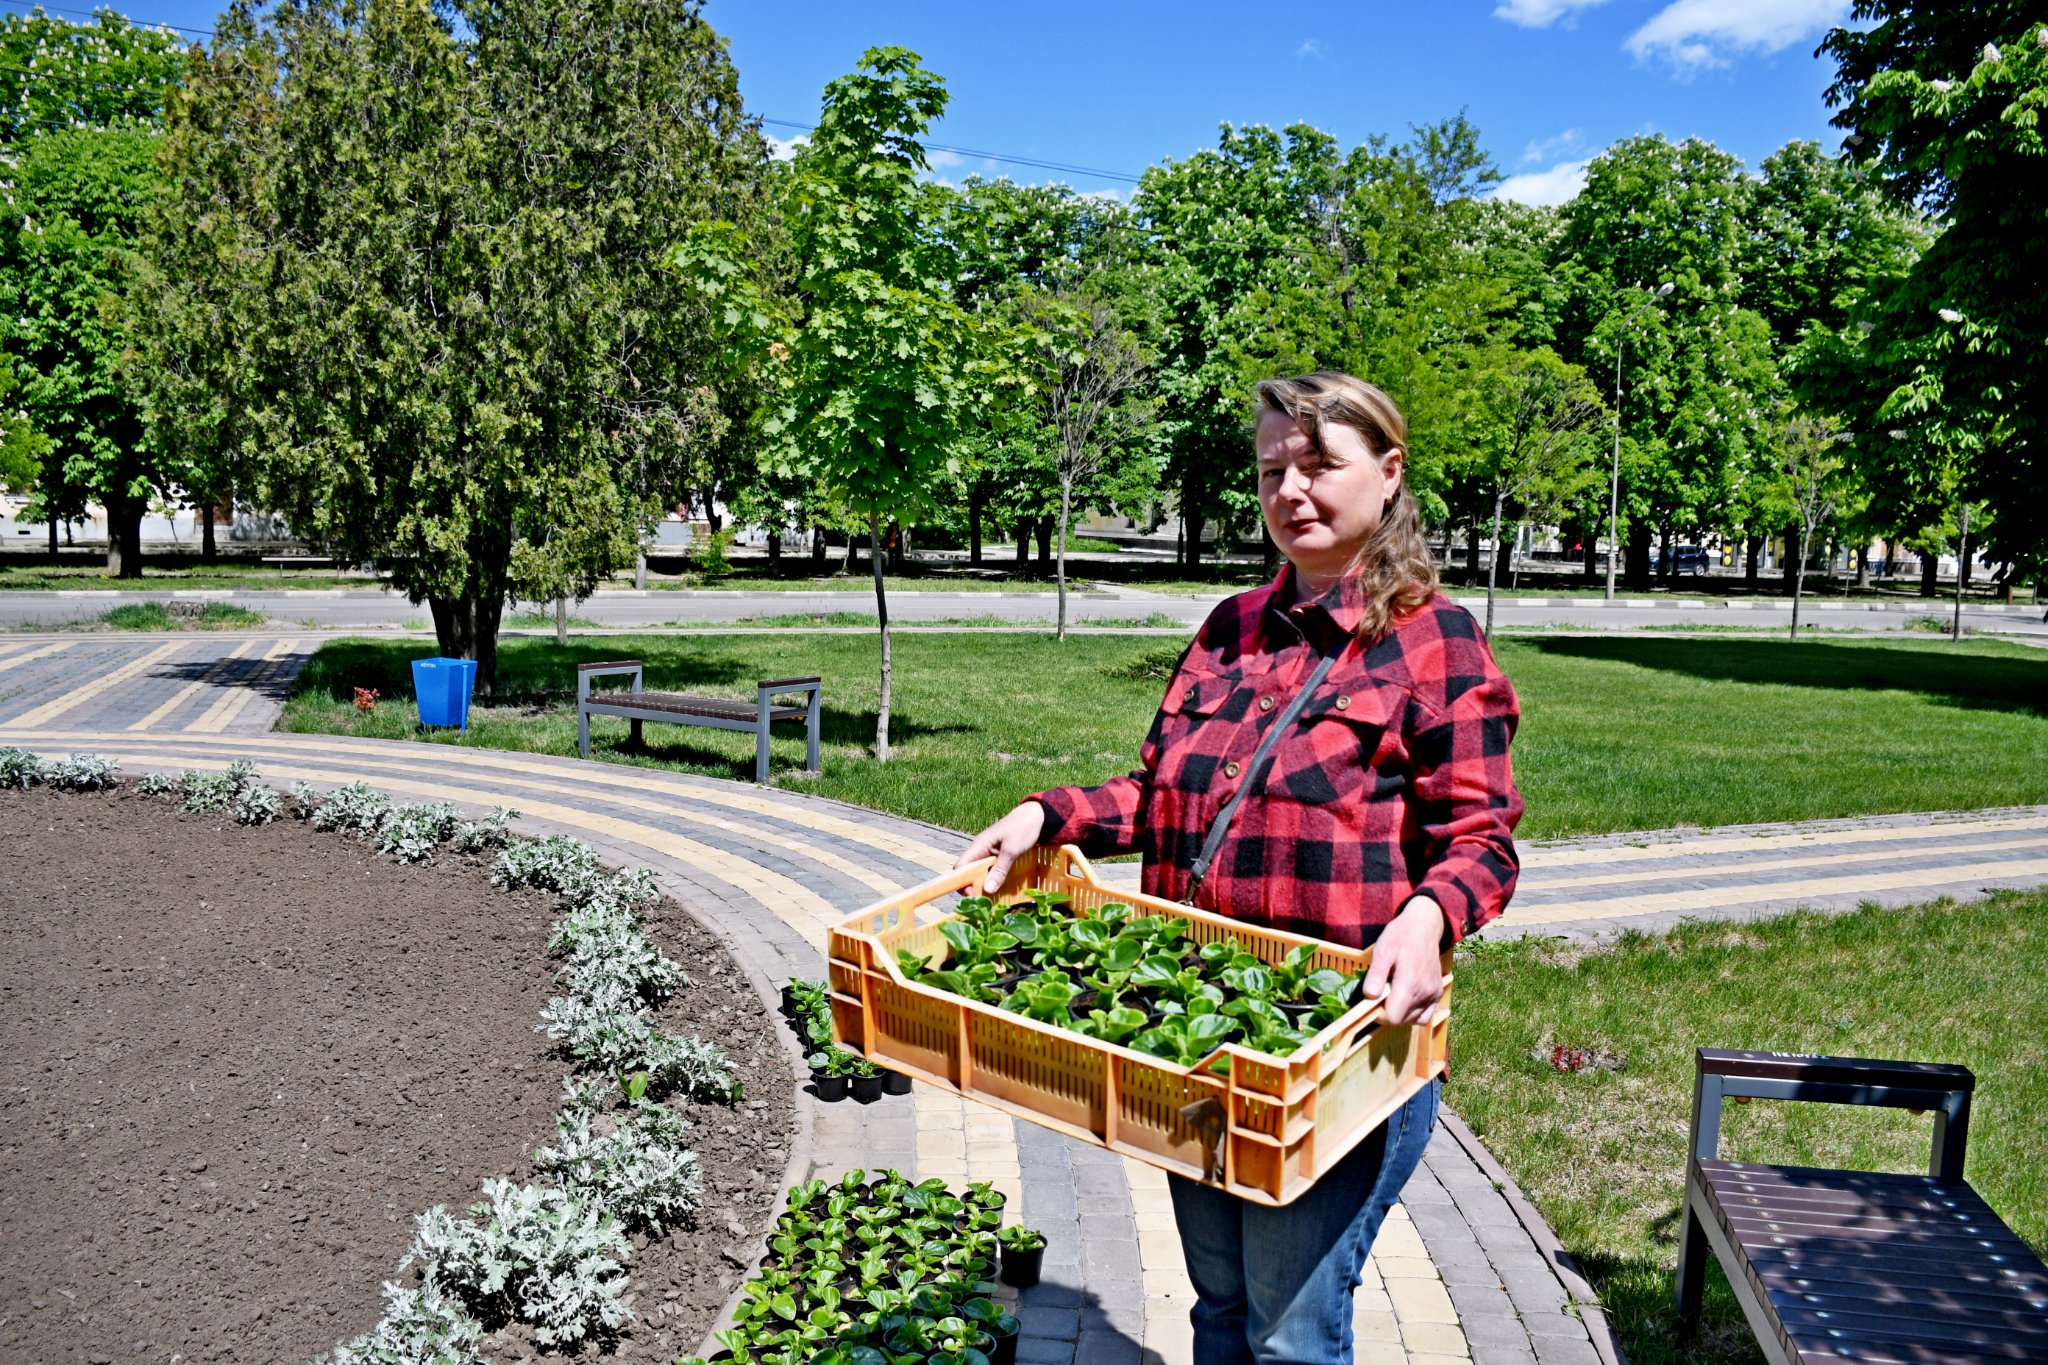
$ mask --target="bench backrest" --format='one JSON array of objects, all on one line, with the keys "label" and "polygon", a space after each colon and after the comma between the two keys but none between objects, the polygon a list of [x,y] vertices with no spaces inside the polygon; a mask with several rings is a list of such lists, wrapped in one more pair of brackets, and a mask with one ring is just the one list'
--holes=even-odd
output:
[{"label": "bench backrest", "polygon": [[1941,1179],[1962,1179],[1974,1074],[1961,1065],[1708,1048],[1698,1048],[1691,1149],[1695,1158],[1717,1159],[1722,1102],[1727,1098],[1753,1098],[1892,1107],[1935,1112],[1929,1174]]}]

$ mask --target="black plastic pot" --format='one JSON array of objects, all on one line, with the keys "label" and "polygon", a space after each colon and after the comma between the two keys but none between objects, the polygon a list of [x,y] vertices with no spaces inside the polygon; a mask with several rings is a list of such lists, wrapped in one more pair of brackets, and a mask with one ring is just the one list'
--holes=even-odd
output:
[{"label": "black plastic pot", "polygon": [[1019,1331],[1014,1331],[1005,1335],[990,1333],[993,1341],[993,1349],[990,1353],[992,1365],[1016,1365],[1018,1353]]},{"label": "black plastic pot", "polygon": [[872,1075],[857,1075],[851,1078],[851,1096],[856,1102],[864,1104],[871,1103],[881,1098],[883,1092],[884,1076],[879,1072]]},{"label": "black plastic pot", "polygon": [[1018,1288],[1029,1288],[1039,1283],[1044,1252],[1043,1246],[1027,1251],[1020,1250],[1006,1245],[1001,1248],[1001,1263],[1000,1278],[1003,1283]]},{"label": "black plastic pot", "polygon": [[831,1076],[813,1071],[813,1078],[818,1098],[826,1102],[836,1102],[847,1098],[849,1078],[845,1076]]},{"label": "black plastic pot", "polygon": [[904,1073],[889,1070],[883,1072],[883,1093],[894,1095],[906,1095],[912,1093],[912,1078]]}]

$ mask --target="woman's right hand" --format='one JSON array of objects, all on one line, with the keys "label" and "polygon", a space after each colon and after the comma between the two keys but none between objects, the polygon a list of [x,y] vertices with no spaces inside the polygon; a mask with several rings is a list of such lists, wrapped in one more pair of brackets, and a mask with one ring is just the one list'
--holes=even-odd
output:
[{"label": "woman's right hand", "polygon": [[954,865],[958,868],[993,854],[995,861],[985,880],[984,894],[992,895],[999,891],[1006,880],[1016,859],[1036,846],[1045,826],[1046,814],[1045,808],[1035,801],[1025,801],[976,836]]}]

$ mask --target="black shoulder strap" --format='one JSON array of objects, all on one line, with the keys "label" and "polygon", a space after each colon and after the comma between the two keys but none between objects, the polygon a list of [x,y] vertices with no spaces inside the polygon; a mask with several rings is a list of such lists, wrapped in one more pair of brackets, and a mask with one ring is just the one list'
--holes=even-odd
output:
[{"label": "black shoulder strap", "polygon": [[1242,785],[1215,818],[1201,853],[1191,869],[1191,880],[1183,899],[1186,904],[1193,904],[1209,869],[1227,834],[1239,806],[1251,794],[1262,787],[1273,751],[1327,675],[1342,652],[1342,648],[1321,658],[1296,695],[1274,721],[1247,764]]}]

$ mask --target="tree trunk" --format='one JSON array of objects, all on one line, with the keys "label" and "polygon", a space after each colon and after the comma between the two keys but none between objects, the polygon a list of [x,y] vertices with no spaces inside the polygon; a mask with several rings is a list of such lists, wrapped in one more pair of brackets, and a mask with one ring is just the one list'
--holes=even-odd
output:
[{"label": "tree trunk", "polygon": [[1764,543],[1762,537],[1752,532],[1745,536],[1745,586],[1752,591],[1759,587],[1760,558]]},{"label": "tree trunk", "polygon": [[1658,579],[1668,583],[1675,578],[1672,554],[1673,531],[1671,525],[1667,524],[1660,529],[1657,574]]},{"label": "tree trunk", "polygon": [[568,643],[568,619],[566,595],[558,595],[555,601],[555,635],[558,646],[566,647]]},{"label": "tree trunk", "polygon": [[1922,553],[1920,557],[1921,579],[1919,591],[1920,596],[1931,599],[1938,595],[1938,555],[1931,553]]},{"label": "tree trunk", "polygon": [[1961,615],[1964,595],[1968,580],[1970,507],[1966,501],[1961,508],[1954,614],[1952,622],[1951,637],[1953,641],[1959,641],[1961,636]]},{"label": "tree trunk", "polygon": [[1034,528],[1038,554],[1038,566],[1042,569],[1050,569],[1052,565],[1052,538],[1054,517],[1044,516],[1037,519]]},{"label": "tree trunk", "polygon": [[1798,637],[1801,604],[1806,561],[1807,533],[1802,525],[1798,538],[1797,566],[1793,578],[1793,597],[1790,630],[1790,640],[1796,641]]},{"label": "tree trunk", "polygon": [[1184,545],[1184,565],[1191,570],[1200,566],[1202,546],[1201,535],[1204,526],[1204,518],[1198,513],[1190,514],[1184,508],[1182,518]]},{"label": "tree trunk", "polygon": [[1497,502],[1493,532],[1495,550],[1491,565],[1490,579],[1495,584],[1504,586],[1508,583],[1514,562],[1519,532],[1511,528],[1507,540],[1503,542],[1501,532],[1502,507]]},{"label": "tree trunk", "polygon": [[1859,548],[1857,554],[1857,568],[1856,587],[1860,590],[1867,590],[1871,587],[1870,556],[1867,540]]},{"label": "tree trunk", "polygon": [[1589,524],[1582,528],[1583,575],[1589,585],[1599,579],[1600,575],[1597,552],[1598,540],[1596,525]]},{"label": "tree trunk", "polygon": [[[781,577],[782,555],[782,548],[780,540],[780,528],[772,527],[767,530],[765,544],[766,555],[770,577]],[[644,575],[644,554],[641,558],[642,571]],[[644,581],[636,585],[644,588]]]},{"label": "tree trunk", "polygon": [[1029,518],[1020,518],[1017,523],[1016,564],[1019,569],[1028,568],[1030,555],[1031,523]]},{"label": "tree trunk", "polygon": [[1067,585],[1066,562],[1068,532],[1071,509],[1072,475],[1063,474],[1061,478],[1061,491],[1056,560],[1057,598],[1056,639],[1064,642],[1067,622]]},{"label": "tree trunk", "polygon": [[59,523],[57,515],[53,512],[48,524],[48,535],[49,555],[53,568],[58,564],[60,551],[59,544]]},{"label": "tree trunk", "polygon": [[1651,588],[1652,532],[1647,524],[1639,522],[1632,525],[1628,537],[1624,560],[1625,586],[1634,591],[1647,591]]},{"label": "tree trunk", "polygon": [[903,572],[905,561],[905,548],[906,534],[900,524],[892,521],[890,525],[888,537],[888,558],[890,571],[899,575]]},{"label": "tree trunk", "polygon": [[[857,536],[850,529],[847,534],[847,543],[845,561],[843,571],[850,575],[854,570],[856,562],[856,552]],[[880,573],[879,560],[876,561],[876,572]],[[871,553],[874,551],[871,545]]]},{"label": "tree trunk", "polygon": [[443,657],[473,659],[477,662],[476,693],[487,697],[494,692],[498,637],[503,608],[503,593],[487,595],[469,594],[458,597],[429,597],[428,601],[435,624],[438,648]]},{"label": "tree trunk", "polygon": [[968,512],[970,539],[970,567],[980,567],[983,561],[982,516],[986,500],[985,491],[977,484],[970,492]]},{"label": "tree trunk", "polygon": [[109,500],[106,508],[108,528],[108,569],[119,579],[138,579],[142,577],[142,564],[140,524],[146,505],[139,499]]},{"label": "tree trunk", "polygon": [[876,756],[878,762],[887,762],[890,756],[889,730],[892,694],[891,634],[884,586],[880,520],[878,516],[870,520],[870,548],[879,624],[881,651],[880,698],[876,738]]},{"label": "tree trunk", "polygon": [[812,535],[811,560],[814,573],[821,575],[825,572],[827,561],[827,547],[824,527],[814,526]]},{"label": "tree trunk", "polygon": [[[1782,577],[1785,591],[1789,592],[1794,590],[1799,575],[1803,572],[1805,557],[1801,551],[1803,547],[1803,538],[1799,537],[1793,527],[1787,527],[1784,536],[1787,553],[1782,568]],[[1800,547],[1795,549],[1795,541],[1801,541]]]},{"label": "tree trunk", "polygon": [[209,565],[217,562],[217,549],[215,531],[215,507],[213,499],[208,499],[200,510],[201,518],[201,538],[202,562]]},{"label": "tree trunk", "polygon": [[1492,533],[1496,550],[1492,572],[1487,573],[1486,590],[1486,604],[1484,632],[1490,641],[1493,631],[1499,562],[1500,528],[1504,499],[1504,491],[1497,491],[1492,518]]},{"label": "tree trunk", "polygon": [[1467,529],[1466,570],[1464,581],[1469,587],[1480,583],[1483,531],[1483,524],[1475,516],[1470,522]]}]

